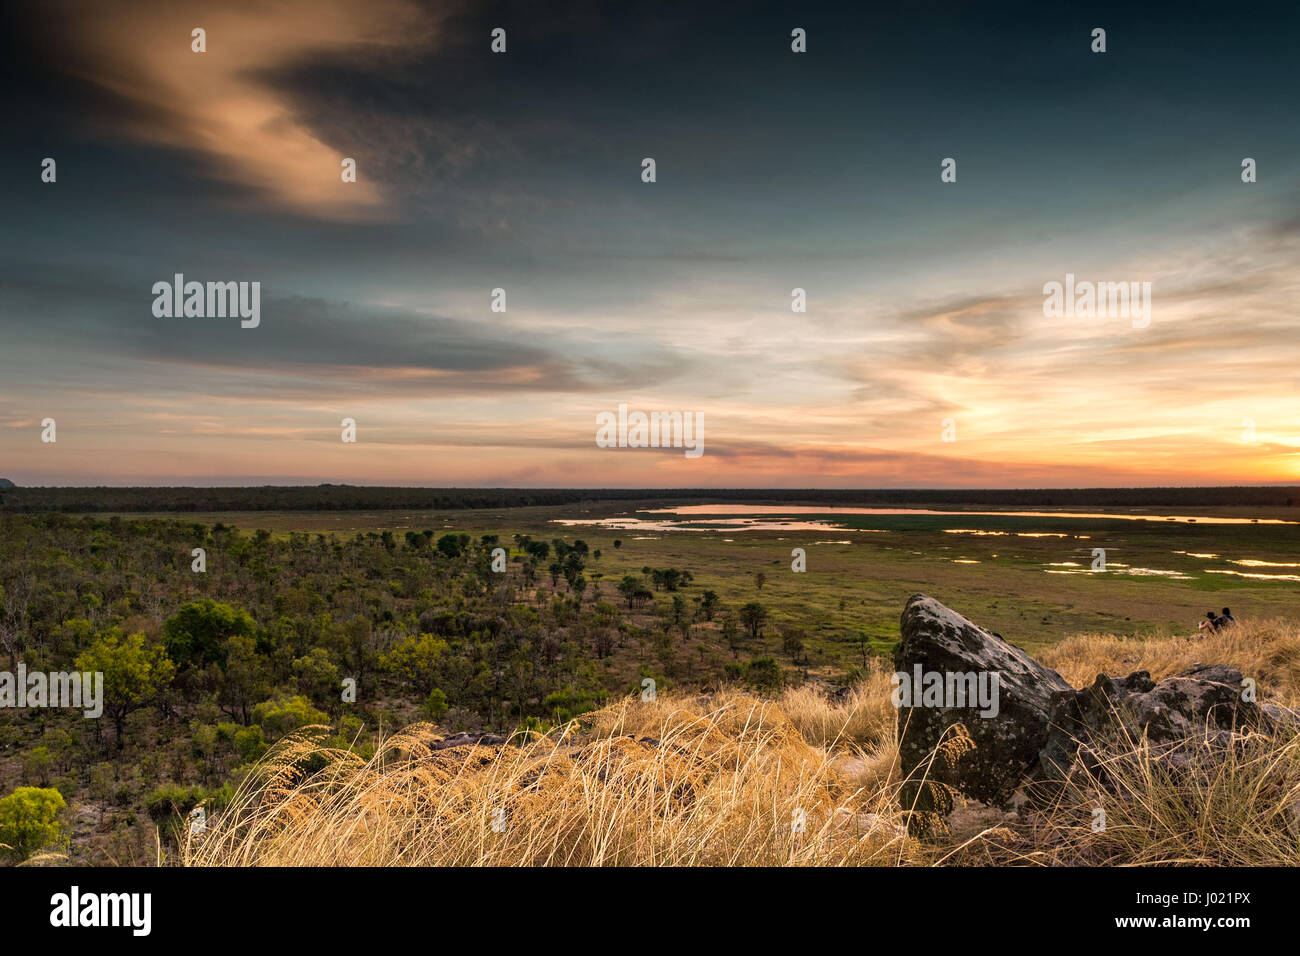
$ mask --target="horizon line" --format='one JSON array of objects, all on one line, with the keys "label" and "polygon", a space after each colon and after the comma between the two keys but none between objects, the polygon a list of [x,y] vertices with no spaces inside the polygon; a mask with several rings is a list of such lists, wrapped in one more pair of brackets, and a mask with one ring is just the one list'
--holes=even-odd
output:
[{"label": "horizon line", "polygon": [[676,485],[656,486],[634,485],[532,485],[400,484],[304,481],[287,483],[207,484],[66,484],[0,486],[0,490],[29,490],[168,489],[233,490],[249,488],[345,488],[462,491],[604,491],[619,492],[636,491],[659,492],[737,492],[750,493],[766,491],[786,493],[802,492],[817,493],[840,492],[923,492],[1046,491],[1192,490],[1249,488],[1300,489],[1300,482],[1271,482],[1175,485],[1165,484],[1143,485],[993,485],[971,486],[909,485],[883,486],[714,486]]}]

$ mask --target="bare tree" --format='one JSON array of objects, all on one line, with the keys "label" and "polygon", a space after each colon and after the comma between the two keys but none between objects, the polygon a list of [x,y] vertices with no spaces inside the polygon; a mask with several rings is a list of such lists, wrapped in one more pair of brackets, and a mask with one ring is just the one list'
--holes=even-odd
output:
[{"label": "bare tree", "polygon": [[35,579],[28,573],[9,580],[0,590],[0,642],[9,656],[11,672],[17,669],[18,655],[25,649],[28,612],[35,588]]}]

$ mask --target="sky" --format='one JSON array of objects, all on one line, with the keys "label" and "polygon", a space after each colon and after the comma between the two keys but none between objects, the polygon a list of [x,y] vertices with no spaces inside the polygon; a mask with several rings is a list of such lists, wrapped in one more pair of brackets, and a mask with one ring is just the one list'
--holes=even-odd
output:
[{"label": "sky", "polygon": [[[6,6],[0,16],[0,111],[0,475],[23,485],[367,484],[586,487],[1046,487],[1241,484],[1300,481],[1300,14],[1293,5],[1180,4],[1176,14],[1116,6],[923,2],[873,4],[592,2],[495,4],[393,0],[234,3],[57,1]],[[703,450],[599,446],[596,417],[619,409],[690,413],[703,420]],[[153,284],[185,281],[260,282],[259,325],[221,316],[155,316]],[[1147,324],[1119,315],[1047,314],[1045,286],[1075,282],[1151,283]],[[505,29],[506,52],[491,51],[493,29]],[[806,53],[791,50],[794,29],[806,31]],[[1094,28],[1105,29],[1106,52],[1092,52]],[[343,159],[356,160],[356,182],[343,182]],[[792,311],[794,288],[806,292],[806,312]],[[1254,159],[1256,182],[1243,182],[1243,158]],[[655,159],[655,182],[643,182],[643,159]],[[193,51],[192,29],[205,30],[205,52]],[[44,159],[55,159],[55,182],[42,181]]]}]

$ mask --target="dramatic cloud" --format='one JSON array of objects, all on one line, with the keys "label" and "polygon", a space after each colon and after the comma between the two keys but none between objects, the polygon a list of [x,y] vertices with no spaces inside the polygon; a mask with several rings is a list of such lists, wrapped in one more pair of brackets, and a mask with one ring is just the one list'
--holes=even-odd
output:
[{"label": "dramatic cloud", "polygon": [[[280,0],[272,3],[238,2],[189,7],[166,0],[129,0],[120,3],[67,3],[60,27],[69,29],[77,52],[68,67],[127,101],[134,114],[124,132],[145,141],[198,154],[210,164],[212,174],[253,189],[261,197],[309,216],[350,219],[376,214],[386,201],[366,175],[347,185],[341,181],[341,163],[351,144],[322,142],[304,120],[290,97],[277,83],[281,73],[312,58],[328,57],[336,64],[358,64],[408,56],[428,48],[437,33],[431,13],[408,0]],[[196,27],[206,31],[206,52],[193,52],[191,34]]]},{"label": "dramatic cloud", "polygon": [[[1246,21],[1228,9],[1193,22],[1126,12],[1124,53],[1102,62],[1036,7],[995,19],[968,5],[940,2],[926,19],[884,10],[852,21],[840,6],[809,6],[810,53],[788,53],[789,13],[777,5],[728,3],[665,13],[662,4],[578,2],[561,18],[544,6],[463,4],[450,0],[64,3],[23,12],[11,34],[40,52],[0,59],[18,149],[0,150],[0,190],[15,228],[0,235],[0,470],[19,482],[301,481],[761,486],[1182,484],[1297,480],[1300,465],[1295,303],[1300,300],[1300,128],[1289,122],[1290,33],[1265,10]],[[705,455],[595,447],[595,416],[618,406],[703,413]],[[180,272],[193,281],[260,281],[261,322],[153,316],[151,286]],[[1152,283],[1152,321],[1045,315],[1043,286],[1069,273],[1084,281]],[[40,183],[35,156],[58,157],[58,183]],[[509,27],[509,53],[489,52],[490,29]],[[959,157],[958,182],[940,183],[939,158]],[[341,183],[339,159],[358,158],[360,182]],[[38,441],[40,421],[58,418],[58,446]],[[343,417],[359,422],[356,447],[338,441]],[[1259,159],[1259,182],[1241,182],[1239,160]],[[658,159],[658,181],[640,181],[643,157]],[[193,28],[206,29],[207,53],[190,52]],[[791,311],[793,288],[806,290],[807,312]],[[508,292],[506,311],[490,308],[495,288]],[[1016,48],[1013,64],[987,51]]]}]

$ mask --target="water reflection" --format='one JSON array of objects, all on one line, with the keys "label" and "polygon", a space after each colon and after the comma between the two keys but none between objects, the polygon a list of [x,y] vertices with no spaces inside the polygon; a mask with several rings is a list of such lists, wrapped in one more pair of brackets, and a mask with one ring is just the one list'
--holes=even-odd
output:
[{"label": "water reflection", "polygon": [[841,515],[924,515],[957,516],[963,515],[1143,521],[1165,521],[1187,523],[1228,524],[1296,524],[1300,522],[1278,519],[1142,514],[1127,512],[1105,512],[941,510],[887,507],[772,506],[740,504],[709,504],[647,509],[646,513],[684,516],[714,514],[737,515],[773,515],[796,514]]}]

